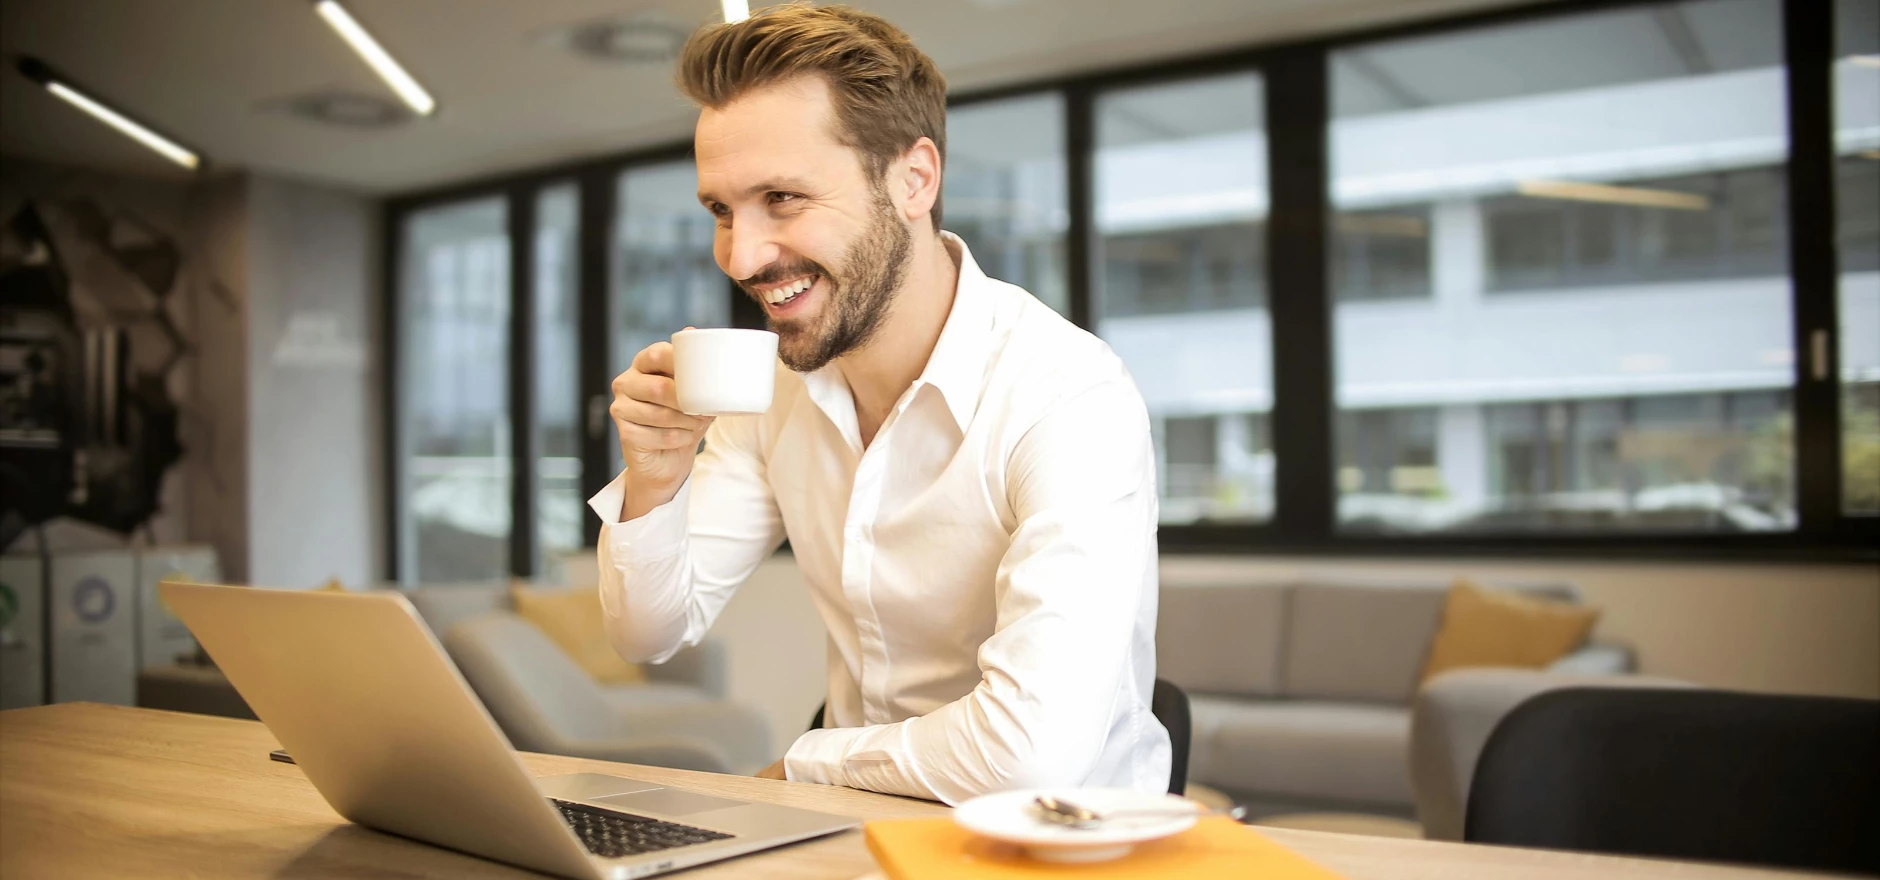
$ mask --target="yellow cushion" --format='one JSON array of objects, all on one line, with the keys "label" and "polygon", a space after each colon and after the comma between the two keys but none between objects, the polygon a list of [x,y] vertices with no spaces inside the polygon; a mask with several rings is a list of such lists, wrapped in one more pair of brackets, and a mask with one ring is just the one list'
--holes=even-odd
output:
[{"label": "yellow cushion", "polygon": [[1535,598],[1508,591],[1487,591],[1466,580],[1457,580],[1447,596],[1442,626],[1436,635],[1422,676],[1425,681],[1445,671],[1466,667],[1543,668],[1581,646],[1601,614],[1597,608]]},{"label": "yellow cushion", "polygon": [[577,665],[602,684],[628,684],[644,682],[644,675],[638,666],[628,663],[616,653],[605,635],[602,609],[597,588],[534,589],[512,584],[511,593],[517,613],[538,628],[569,655]]},{"label": "yellow cushion", "polygon": [[322,585],[316,588],[317,591],[334,592],[346,592],[347,588],[343,584],[337,577],[333,577],[324,582]]}]

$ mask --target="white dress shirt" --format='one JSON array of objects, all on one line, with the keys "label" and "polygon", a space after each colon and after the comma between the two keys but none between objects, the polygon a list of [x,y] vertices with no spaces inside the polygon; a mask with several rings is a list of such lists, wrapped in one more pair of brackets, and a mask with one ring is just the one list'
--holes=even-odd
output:
[{"label": "white dress shirt", "polygon": [[786,536],[828,632],[826,728],[802,734],[784,756],[787,778],[958,803],[978,794],[1019,787],[1095,785],[1166,791],[1171,757],[1169,734],[1150,712],[1157,602],[1155,461],[1146,407],[1123,365],[1104,342],[1068,322],[1022,289],[985,276],[957,236],[943,235],[960,271],[952,309],[923,373],[899,399],[865,449],[850,389],[836,366],[800,375],[779,367],[773,405],[763,415],[718,418],[690,476],[673,501],[622,524],[623,474],[589,502],[605,523],[598,548],[601,597],[611,642],[627,660],[659,663],[701,639],[737,588]]}]

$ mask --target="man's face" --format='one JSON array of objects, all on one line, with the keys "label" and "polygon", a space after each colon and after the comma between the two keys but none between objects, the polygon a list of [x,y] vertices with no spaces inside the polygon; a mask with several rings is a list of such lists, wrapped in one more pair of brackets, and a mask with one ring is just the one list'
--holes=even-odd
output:
[{"label": "man's face", "polygon": [[871,179],[856,151],[836,140],[834,111],[827,86],[821,78],[803,77],[754,90],[719,110],[704,109],[698,124],[695,143],[700,202],[718,218],[713,252],[719,267],[764,307],[770,328],[780,335],[780,358],[795,371],[810,372],[867,343],[888,313],[911,259],[911,230],[881,180]]}]

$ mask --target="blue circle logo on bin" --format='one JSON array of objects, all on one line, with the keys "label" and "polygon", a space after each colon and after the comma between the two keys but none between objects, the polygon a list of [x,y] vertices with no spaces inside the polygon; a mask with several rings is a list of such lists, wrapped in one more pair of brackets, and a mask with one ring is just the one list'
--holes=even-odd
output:
[{"label": "blue circle logo on bin", "polygon": [[82,622],[98,624],[109,618],[115,610],[115,592],[108,582],[100,576],[92,575],[84,578],[77,585],[74,591],[72,601],[73,609]]}]

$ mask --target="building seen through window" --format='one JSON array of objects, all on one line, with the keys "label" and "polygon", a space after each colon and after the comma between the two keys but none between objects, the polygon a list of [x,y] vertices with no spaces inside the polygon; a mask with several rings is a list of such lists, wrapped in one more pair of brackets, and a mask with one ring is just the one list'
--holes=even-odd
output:
[{"label": "building seen through window", "polygon": [[1063,315],[1070,314],[1066,243],[1069,219],[1063,128],[1064,102],[1060,93],[1050,92],[970,104],[948,110],[947,155],[943,178],[942,227],[965,240],[981,268],[991,277],[1023,287]]},{"label": "building seen through window", "polygon": [[1270,324],[1267,309],[1265,233],[1268,204],[1263,82],[1255,73],[1241,73],[1106,92],[1096,99],[1095,203],[1096,257],[1094,304],[1097,331],[1125,361],[1143,394],[1156,432],[1162,522],[1228,521],[1259,522],[1273,517],[1275,463],[1266,426],[1272,404]]},{"label": "building seen through window", "polygon": [[[697,201],[697,170],[691,158],[633,168],[618,176],[610,258],[608,313],[610,377],[626,371],[639,351],[689,326],[720,327],[730,326],[730,283],[712,256],[716,220]],[[609,426],[610,474],[618,474],[623,466],[613,428]]]},{"label": "building seen through window", "polygon": [[399,491],[409,515],[401,519],[397,536],[407,579],[425,582],[497,578],[509,572],[508,542],[511,526],[511,444],[508,385],[510,305],[507,211],[501,197],[431,207],[408,217],[401,233],[401,386],[399,390]]},{"label": "building seen through window", "polygon": [[1340,530],[1355,533],[1697,531],[1780,531],[1796,527],[1791,389],[1795,370],[1788,270],[1787,125],[1779,4],[1771,0],[1702,0],[1641,6],[1350,47],[1331,57],[1334,323]]},{"label": "building seen through window", "polygon": [[1839,348],[1842,436],[1842,507],[1844,514],[1880,516],[1880,0],[1837,0],[1835,5],[1836,41],[1833,70],[1836,227],[1838,278]]}]

